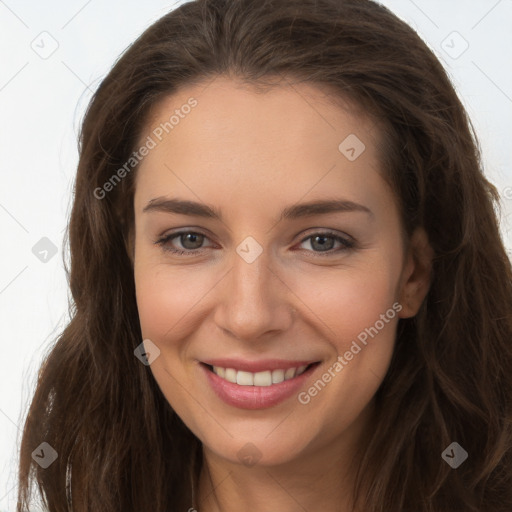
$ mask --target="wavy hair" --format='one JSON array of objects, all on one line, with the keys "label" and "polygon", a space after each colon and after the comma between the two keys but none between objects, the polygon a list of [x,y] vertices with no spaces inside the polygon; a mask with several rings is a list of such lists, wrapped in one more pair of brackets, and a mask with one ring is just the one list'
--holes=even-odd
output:
[{"label": "wavy hair", "polygon": [[[197,481],[202,459],[201,444],[168,404],[149,370],[134,357],[134,350],[142,341],[134,288],[132,256],[134,182],[136,167],[100,201],[94,193],[131,157],[152,105],[181,88],[225,75],[256,86],[275,86],[277,79],[328,86],[334,98],[348,99],[380,123],[385,142],[382,155],[383,169],[399,204],[404,231],[409,237],[418,225],[426,229],[434,254],[431,288],[415,318],[400,319],[390,368],[376,394],[377,416],[372,436],[358,462],[354,497],[365,512],[511,512],[512,502],[512,270],[499,230],[499,193],[485,177],[474,129],[443,67],[416,32],[381,5],[369,0],[199,0],[185,3],[153,24],[125,51],[102,82],[90,102],[80,132],[79,161],[67,237],[71,256],[66,271],[72,296],[70,320],[45,357],[26,419],[20,450],[18,512],[27,512],[35,483],[41,500],[50,512],[128,511],[184,511],[190,507],[191,486]],[[469,459],[454,471],[440,455],[455,440],[469,453]],[[55,462],[45,469],[36,464],[30,454],[44,440],[59,453]]]}]

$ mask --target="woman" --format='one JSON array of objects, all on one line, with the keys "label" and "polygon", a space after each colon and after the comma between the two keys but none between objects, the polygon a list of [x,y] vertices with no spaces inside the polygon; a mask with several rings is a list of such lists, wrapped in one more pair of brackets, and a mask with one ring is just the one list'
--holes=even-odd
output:
[{"label": "woman", "polygon": [[[371,512],[509,511],[512,506],[512,343],[512,271],[499,232],[495,210],[500,196],[484,176],[471,124],[441,65],[415,32],[383,7],[369,0],[277,1],[273,2],[201,0],[182,5],[149,28],[121,57],[93,97],[82,126],[80,156],[69,234],[71,256],[70,283],[74,304],[73,317],[43,365],[21,441],[19,512],[28,510],[31,469],[49,510],[198,511],[265,510],[315,510]],[[39,464],[51,448],[53,456],[50,464]]]}]

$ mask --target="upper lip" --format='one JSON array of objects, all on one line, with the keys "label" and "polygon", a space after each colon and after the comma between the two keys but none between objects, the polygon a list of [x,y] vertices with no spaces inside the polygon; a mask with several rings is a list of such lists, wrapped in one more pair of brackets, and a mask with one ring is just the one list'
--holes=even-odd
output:
[{"label": "upper lip", "polygon": [[301,361],[278,359],[267,359],[254,361],[229,358],[219,358],[200,361],[203,363],[212,366],[227,368],[255,373],[268,370],[272,370],[294,368],[302,366],[307,366],[319,361],[311,360],[299,360]]}]

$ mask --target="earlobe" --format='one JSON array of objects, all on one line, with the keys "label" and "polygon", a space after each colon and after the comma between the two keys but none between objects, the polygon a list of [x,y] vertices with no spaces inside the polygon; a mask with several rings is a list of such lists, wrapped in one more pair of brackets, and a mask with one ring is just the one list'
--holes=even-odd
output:
[{"label": "earlobe", "polygon": [[411,237],[409,245],[409,249],[404,267],[400,292],[399,296],[400,303],[403,308],[400,312],[399,317],[404,318],[414,317],[418,312],[429,290],[432,278],[432,272],[434,252],[430,245],[426,231],[421,226],[414,231]]}]

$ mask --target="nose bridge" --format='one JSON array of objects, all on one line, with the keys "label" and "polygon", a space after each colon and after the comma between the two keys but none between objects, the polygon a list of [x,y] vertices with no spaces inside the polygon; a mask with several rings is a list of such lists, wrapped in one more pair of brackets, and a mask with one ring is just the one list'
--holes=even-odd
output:
[{"label": "nose bridge", "polygon": [[231,274],[232,293],[234,293],[239,301],[247,301],[251,302],[251,299],[260,299],[265,298],[267,302],[270,299],[271,285],[269,281],[272,273],[269,267],[270,263],[267,251],[262,252],[252,260],[248,260],[241,256],[239,252],[233,259],[233,268]]},{"label": "nose bridge", "polygon": [[260,246],[258,251],[254,242],[250,241],[240,243],[234,256],[231,270],[224,281],[221,305],[218,304],[216,319],[218,325],[240,339],[255,339],[270,331],[285,329],[289,324],[290,319],[286,301],[285,287],[275,275],[269,251]]}]

